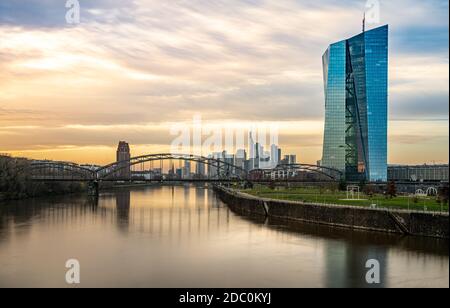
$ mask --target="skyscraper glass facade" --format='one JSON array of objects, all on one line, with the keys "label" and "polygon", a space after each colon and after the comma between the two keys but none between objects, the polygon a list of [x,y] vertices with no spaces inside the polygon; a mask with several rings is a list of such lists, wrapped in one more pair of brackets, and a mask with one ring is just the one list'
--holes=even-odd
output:
[{"label": "skyscraper glass facade", "polygon": [[326,103],[325,129],[322,165],[340,170],[345,174],[345,178],[350,181],[387,181],[387,134],[388,112],[388,26],[383,26],[360,34],[352,38],[330,45],[323,57],[324,79]]}]

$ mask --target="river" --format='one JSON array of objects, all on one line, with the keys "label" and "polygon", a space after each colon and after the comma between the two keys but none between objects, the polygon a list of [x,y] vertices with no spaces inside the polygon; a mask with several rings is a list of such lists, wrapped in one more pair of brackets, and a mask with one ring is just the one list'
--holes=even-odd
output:
[{"label": "river", "polygon": [[[77,259],[80,264],[81,287],[210,287],[241,288],[258,287],[449,287],[449,241],[427,238],[417,238],[349,230],[313,225],[239,216],[228,209],[207,186],[181,185],[123,189],[102,193],[97,200],[83,195],[31,199],[0,204],[0,287],[71,287],[65,280],[67,259]],[[370,258],[379,261],[381,284],[369,286],[366,281],[366,263]]]}]

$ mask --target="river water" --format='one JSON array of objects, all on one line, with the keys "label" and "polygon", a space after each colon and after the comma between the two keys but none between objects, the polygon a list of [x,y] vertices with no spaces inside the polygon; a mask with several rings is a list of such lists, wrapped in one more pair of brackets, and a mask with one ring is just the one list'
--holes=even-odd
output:
[{"label": "river water", "polygon": [[381,283],[376,287],[449,287],[449,262],[448,241],[435,239],[406,237],[358,231],[240,216],[232,212],[217,197],[211,189],[203,186],[182,185],[124,189],[102,193],[97,201],[83,195],[34,199],[0,204],[0,287],[71,287],[66,282],[66,260],[77,259],[80,264],[81,287],[240,287],[372,287],[366,283],[366,262],[371,258],[379,261]]}]

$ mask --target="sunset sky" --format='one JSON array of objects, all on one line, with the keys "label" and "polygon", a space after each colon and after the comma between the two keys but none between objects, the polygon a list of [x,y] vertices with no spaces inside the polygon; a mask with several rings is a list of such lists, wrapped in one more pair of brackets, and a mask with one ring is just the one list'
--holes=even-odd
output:
[{"label": "sunset sky", "polygon": [[[167,152],[171,143],[170,126],[175,123],[190,123],[194,115],[201,115],[205,122],[221,125],[225,123],[274,122],[280,126],[280,144],[284,151],[296,153],[301,162],[314,163],[321,158],[324,114],[324,98],[321,56],[329,44],[359,34],[366,1],[346,0],[303,1],[283,0],[270,1],[258,0],[133,0],[81,0],[81,24],[69,26],[65,20],[65,0],[0,0],[0,152],[21,156],[103,164],[115,160],[115,149],[120,139],[131,143],[133,154]],[[389,163],[448,163],[449,49],[448,0],[381,0],[381,24],[390,24],[390,86]]]}]

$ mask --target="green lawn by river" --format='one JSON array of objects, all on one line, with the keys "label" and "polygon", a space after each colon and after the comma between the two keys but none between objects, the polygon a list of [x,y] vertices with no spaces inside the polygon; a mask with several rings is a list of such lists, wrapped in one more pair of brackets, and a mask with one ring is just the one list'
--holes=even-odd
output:
[{"label": "green lawn by river", "polygon": [[383,195],[375,195],[371,197],[365,195],[361,192],[360,199],[356,201],[350,200],[345,200],[347,197],[346,192],[334,191],[325,189],[311,188],[279,188],[273,189],[263,186],[256,186],[252,189],[242,190],[241,191],[258,197],[294,201],[300,201],[327,204],[344,205],[370,207],[374,205],[378,208],[400,209],[424,211],[443,212],[449,212],[448,204],[440,204],[435,197],[427,197],[401,196],[391,198],[387,198]]}]

